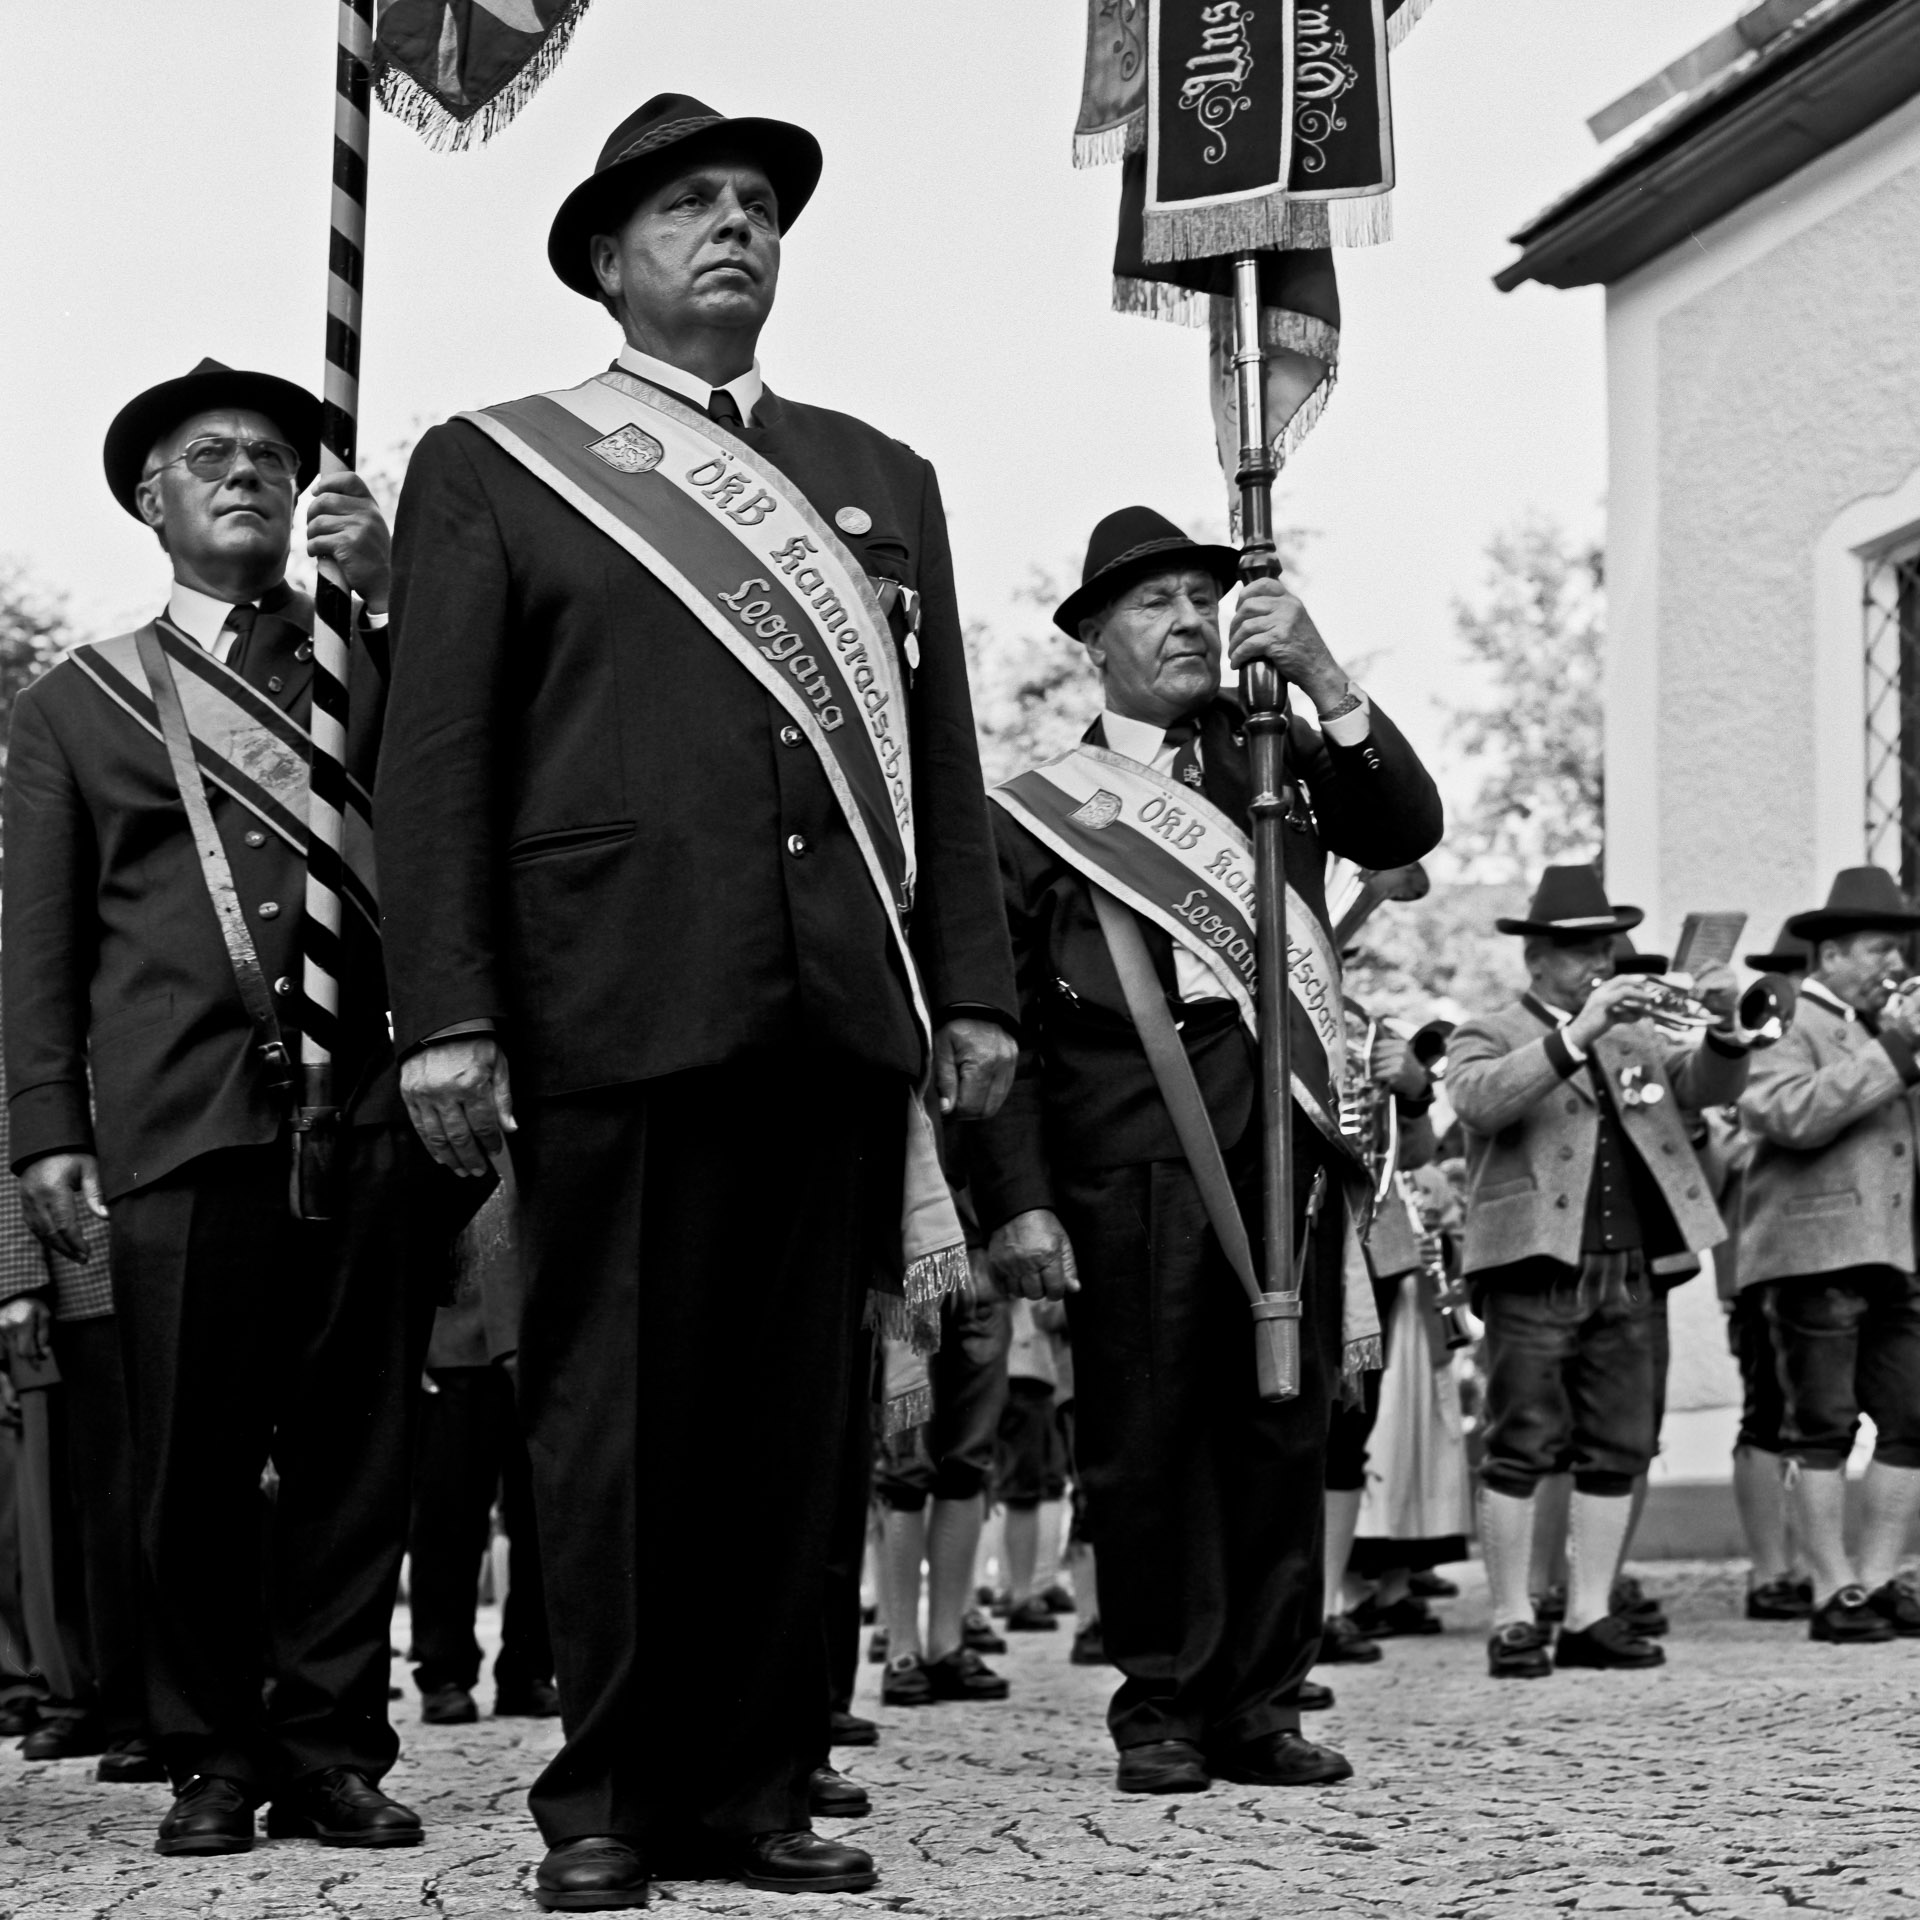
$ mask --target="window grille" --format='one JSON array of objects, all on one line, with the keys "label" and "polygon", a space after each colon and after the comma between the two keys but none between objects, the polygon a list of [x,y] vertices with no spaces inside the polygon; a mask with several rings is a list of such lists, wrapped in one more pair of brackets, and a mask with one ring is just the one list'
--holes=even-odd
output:
[{"label": "window grille", "polygon": [[1911,548],[1867,561],[1864,590],[1866,777],[1865,839],[1867,860],[1896,874],[1909,896],[1920,890],[1920,549]]}]

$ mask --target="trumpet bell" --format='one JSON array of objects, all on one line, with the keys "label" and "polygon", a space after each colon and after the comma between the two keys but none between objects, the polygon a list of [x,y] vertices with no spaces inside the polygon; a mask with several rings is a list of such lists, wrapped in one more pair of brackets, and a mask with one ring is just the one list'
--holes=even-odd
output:
[{"label": "trumpet bell", "polygon": [[1784,974],[1771,973],[1762,976],[1743,991],[1737,1003],[1736,1020],[1739,1033],[1754,1047],[1766,1047],[1777,1043],[1792,1025],[1799,994],[1793,980]]}]

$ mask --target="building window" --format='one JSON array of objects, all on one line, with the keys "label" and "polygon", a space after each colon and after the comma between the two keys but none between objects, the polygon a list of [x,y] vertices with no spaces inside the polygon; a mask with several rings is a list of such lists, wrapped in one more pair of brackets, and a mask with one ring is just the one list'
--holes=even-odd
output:
[{"label": "building window", "polygon": [[1867,860],[1898,875],[1904,892],[1920,892],[1920,548],[1910,545],[1867,560],[1863,596],[1865,659],[1866,798],[1865,831]]}]

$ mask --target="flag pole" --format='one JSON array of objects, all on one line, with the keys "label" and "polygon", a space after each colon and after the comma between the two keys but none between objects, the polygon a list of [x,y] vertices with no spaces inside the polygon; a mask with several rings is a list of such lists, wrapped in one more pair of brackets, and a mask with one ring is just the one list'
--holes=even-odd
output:
[{"label": "flag pole", "polygon": [[[338,1046],[342,936],[342,854],[346,785],[345,765],[352,602],[345,580],[332,562],[321,562],[315,593],[307,875],[302,936],[302,1010],[299,1105],[295,1113],[294,1212],[303,1219],[332,1217],[331,1172],[337,1120],[334,1056]],[[323,474],[355,468],[374,0],[338,0],[328,297],[320,467]]]},{"label": "flag pole", "polygon": [[[1258,660],[1241,669],[1241,694],[1246,709],[1253,793],[1250,805],[1257,894],[1257,1006],[1262,1088],[1264,1292],[1254,1306],[1259,1391],[1263,1400],[1287,1400],[1298,1396],[1300,1379],[1300,1288],[1294,1249],[1292,1081],[1284,830],[1293,802],[1282,756],[1288,718],[1285,688],[1273,666]],[[1261,344],[1258,254],[1242,253],[1233,262],[1233,359],[1241,443],[1236,477],[1240,495],[1241,583],[1277,577],[1281,571],[1272,529],[1272,486],[1277,470],[1266,426],[1264,354]]]}]

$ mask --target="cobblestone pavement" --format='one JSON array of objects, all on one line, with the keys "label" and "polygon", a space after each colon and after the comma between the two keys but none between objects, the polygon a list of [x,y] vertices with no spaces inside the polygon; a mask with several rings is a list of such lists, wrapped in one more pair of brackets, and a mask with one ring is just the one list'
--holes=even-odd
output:
[{"label": "cobblestone pavement", "polygon": [[[1445,1607],[1446,1635],[1392,1643],[1380,1666],[1323,1670],[1340,1699],[1315,1729],[1354,1758],[1357,1779],[1334,1790],[1265,1791],[1225,1786],[1177,1801],[1118,1797],[1100,1717],[1111,1674],[1067,1665],[1068,1633],[1021,1636],[1004,1662],[1016,1690],[1006,1705],[883,1713],[883,1745],[839,1757],[874,1790],[875,1817],[842,1829],[875,1851],[884,1878],[869,1896],[794,1900],[718,1884],[664,1884],[655,1905],[695,1915],[844,1915],[882,1911],[952,1920],[1157,1920],[1161,1916],[1489,1916],[1621,1913],[1920,1916],[1920,1641],[1852,1650],[1810,1645],[1799,1628],[1750,1626],[1736,1618],[1741,1576],[1724,1566],[1652,1569],[1676,1619],[1669,1667],[1649,1675],[1563,1674],[1544,1682],[1491,1684],[1484,1675],[1480,1586]],[[9,1750],[0,1764],[0,1920],[220,1916],[222,1920],[530,1915],[527,1885],[540,1851],[522,1803],[525,1785],[557,1741],[552,1724],[484,1721],[476,1728],[422,1728],[412,1695],[400,1706],[407,1751],[389,1786],[426,1816],[429,1842],[416,1852],[362,1855],[279,1841],[229,1861],[163,1862],[149,1851],[163,1789],[95,1786],[85,1761],[27,1767]],[[864,1669],[861,1704],[871,1707],[878,1668]]]}]

